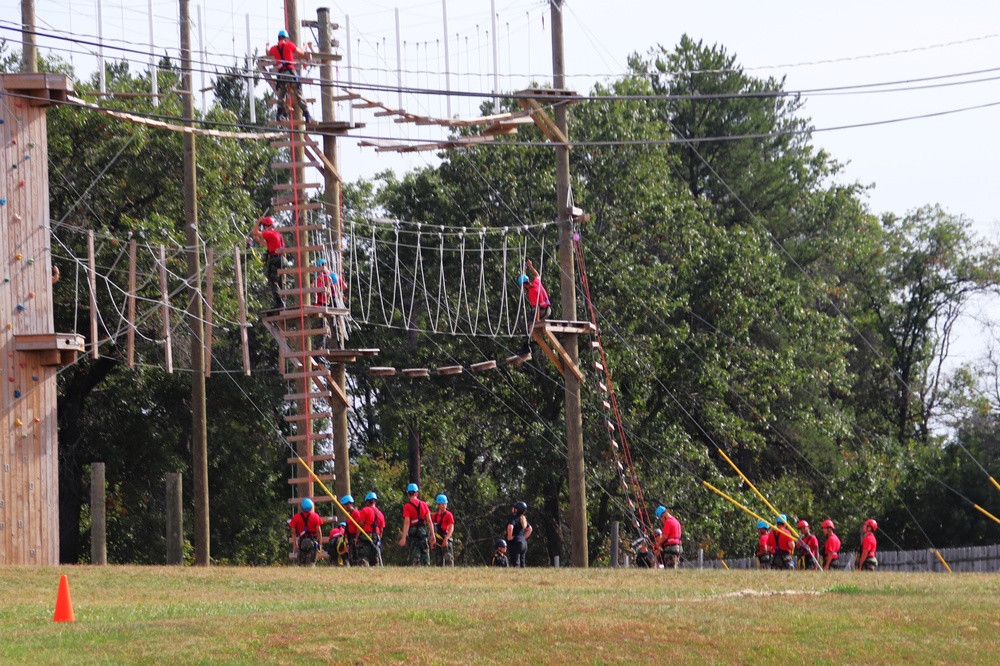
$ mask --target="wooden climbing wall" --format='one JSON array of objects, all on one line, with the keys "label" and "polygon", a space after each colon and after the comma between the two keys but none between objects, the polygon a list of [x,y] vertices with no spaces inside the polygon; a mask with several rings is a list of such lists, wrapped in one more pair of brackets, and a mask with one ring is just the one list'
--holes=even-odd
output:
[{"label": "wooden climbing wall", "polygon": [[64,99],[72,84],[63,75],[41,74],[0,75],[0,215],[0,393],[0,564],[59,564],[58,451],[56,403],[58,361],[53,362],[53,352],[42,349],[47,343],[36,341],[32,350],[18,351],[17,338],[25,335],[54,334],[52,299],[46,109],[54,100]]}]

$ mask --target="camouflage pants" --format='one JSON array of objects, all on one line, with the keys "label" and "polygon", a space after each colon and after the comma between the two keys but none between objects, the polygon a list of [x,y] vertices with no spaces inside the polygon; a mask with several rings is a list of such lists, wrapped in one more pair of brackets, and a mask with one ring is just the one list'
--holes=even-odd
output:
[{"label": "camouflage pants", "polygon": [[454,566],[454,546],[452,540],[448,540],[445,545],[437,544],[434,550],[434,562],[435,566]]},{"label": "camouflage pants", "polygon": [[878,563],[877,559],[873,557],[868,557],[865,561],[861,568],[862,570],[869,571],[875,571],[878,567]]},{"label": "camouflage pants", "polygon": [[356,554],[356,564],[363,566],[378,566],[378,548],[374,543],[381,543],[376,535],[371,535],[375,542],[373,543],[363,536],[359,536],[357,543]]},{"label": "camouflage pants", "polygon": [[794,562],[790,553],[777,553],[772,556],[771,569],[788,570],[794,568]]},{"label": "camouflage pants", "polygon": [[319,547],[316,541],[309,537],[304,537],[299,540],[297,561],[300,566],[313,566],[316,561]]},{"label": "camouflage pants", "polygon": [[408,532],[407,539],[407,543],[410,564],[414,566],[429,566],[430,562],[428,538],[426,527],[421,526],[415,529],[411,528]]}]

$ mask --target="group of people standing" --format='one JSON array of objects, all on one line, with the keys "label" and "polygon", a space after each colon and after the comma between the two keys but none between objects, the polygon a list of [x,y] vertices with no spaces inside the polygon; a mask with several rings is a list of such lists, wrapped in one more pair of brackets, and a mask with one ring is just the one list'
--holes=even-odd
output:
[{"label": "group of people standing", "polygon": [[[835,532],[835,524],[830,518],[821,523],[824,540],[821,554],[819,539],[811,531],[810,523],[803,519],[796,524],[801,534],[796,538],[791,532],[786,515],[782,514],[776,517],[773,529],[766,521],[761,520],[757,522],[758,542],[756,555],[760,568],[776,569],[835,570],[843,568],[841,557],[841,540]],[[873,518],[864,522],[860,553],[855,563],[856,569],[872,571],[877,569],[878,561],[876,556],[877,546],[875,535],[879,525]]]},{"label": "group of people standing", "polygon": [[528,506],[524,501],[517,501],[511,505],[511,515],[506,527],[506,538],[498,538],[495,542],[495,550],[489,566],[502,568],[513,567],[522,568],[526,566],[527,541],[533,531],[526,514]]}]

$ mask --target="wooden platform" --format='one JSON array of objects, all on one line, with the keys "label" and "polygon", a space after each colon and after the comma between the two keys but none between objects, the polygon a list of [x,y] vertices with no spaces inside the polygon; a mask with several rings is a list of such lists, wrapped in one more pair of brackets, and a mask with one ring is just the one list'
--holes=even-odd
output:
[{"label": "wooden platform", "polygon": [[266,310],[262,320],[266,322],[275,322],[286,321],[290,319],[296,319],[303,316],[310,317],[320,317],[349,316],[349,311],[345,308],[335,308],[316,306],[306,306],[299,308],[292,308],[280,310]]},{"label": "wooden platform", "polygon": [[352,130],[364,128],[367,124],[363,123],[346,121],[334,121],[330,122],[316,121],[304,124],[307,132],[314,133],[332,135],[343,135]]},{"label": "wooden platform", "polygon": [[535,322],[532,328],[532,334],[536,331],[558,333],[565,333],[588,334],[596,332],[596,326],[592,323],[588,321],[577,321],[555,320],[548,319]]},{"label": "wooden platform", "polygon": [[377,366],[369,368],[369,374],[373,376],[394,376],[396,373],[396,369],[393,367],[386,367]]},{"label": "wooden platform", "polygon": [[66,102],[69,94],[75,92],[72,80],[63,74],[45,73],[1,73],[0,78],[0,88],[7,92],[25,96],[25,105],[36,107],[45,107],[62,102]]},{"label": "wooden platform", "polygon": [[35,334],[15,335],[15,351],[22,352],[37,352],[39,364],[43,366],[56,366],[63,367],[71,364],[76,361],[77,355],[86,351],[83,335],[73,334],[50,333],[52,334]]},{"label": "wooden platform", "polygon": [[380,349],[328,349],[324,351],[323,356],[331,362],[342,363],[354,362],[359,357],[372,357],[378,355]]},{"label": "wooden platform", "polygon": [[436,373],[439,375],[455,375],[463,373],[463,367],[460,365],[456,365],[454,366],[449,366],[441,367],[437,368]]}]

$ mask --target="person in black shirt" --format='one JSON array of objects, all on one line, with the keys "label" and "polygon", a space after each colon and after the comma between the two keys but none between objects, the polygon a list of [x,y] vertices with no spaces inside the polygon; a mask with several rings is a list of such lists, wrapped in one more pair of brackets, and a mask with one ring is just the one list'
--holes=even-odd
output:
[{"label": "person in black shirt", "polygon": [[493,555],[490,566],[495,567],[505,568],[509,567],[509,560],[506,554],[507,550],[507,542],[503,539],[497,539],[495,543],[496,550]]},{"label": "person in black shirt", "polygon": [[512,504],[512,515],[507,526],[508,555],[512,567],[525,567],[525,559],[527,548],[527,540],[533,531],[525,515],[527,504],[521,500]]}]

